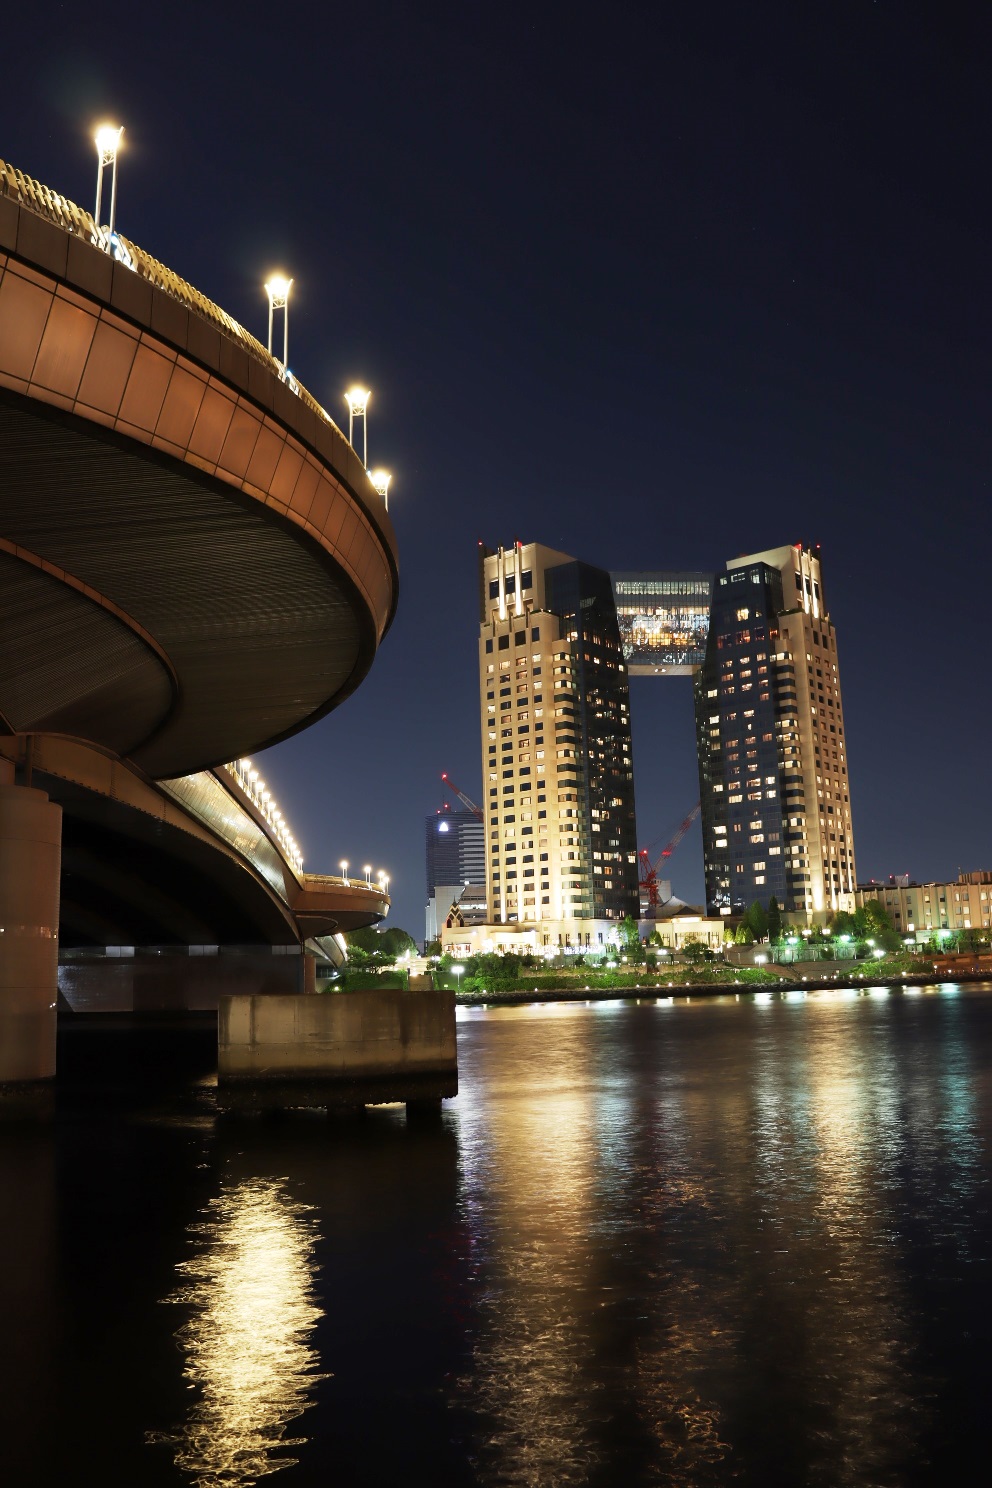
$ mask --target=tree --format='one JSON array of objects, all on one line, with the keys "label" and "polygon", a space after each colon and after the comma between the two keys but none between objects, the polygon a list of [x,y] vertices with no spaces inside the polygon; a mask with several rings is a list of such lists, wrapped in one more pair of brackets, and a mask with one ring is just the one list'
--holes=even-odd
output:
[{"label": "tree", "polygon": [[754,934],[745,918],[738,927],[734,939],[736,944],[748,945],[752,944],[754,940]]},{"label": "tree", "polygon": [[756,942],[764,939],[768,932],[768,916],[760,901],[755,900],[747,912],[746,921]]},{"label": "tree", "polygon": [[403,929],[394,926],[381,931],[375,927],[366,927],[346,933],[346,939],[349,949],[349,959],[352,948],[356,948],[372,956],[380,957],[380,964],[390,964],[408,950],[416,953],[416,945],[412,937]]},{"label": "tree", "polygon": [[381,949],[379,933],[373,925],[347,932],[345,938],[349,948],[356,947],[367,953],[372,953]]},{"label": "tree", "polygon": [[629,915],[624,918],[619,927],[620,949],[632,963],[639,963],[642,959],[644,954],[639,935],[638,923]]},{"label": "tree", "polygon": [[772,895],[769,900],[767,915],[767,930],[769,941],[774,944],[782,938],[782,921],[781,910],[775,895]]},{"label": "tree", "polygon": [[857,936],[861,939],[871,939],[875,941],[876,946],[888,950],[898,950],[901,946],[900,937],[893,927],[890,917],[876,900],[870,899],[854,913],[853,917]]},{"label": "tree", "polygon": [[355,970],[372,971],[378,971],[392,964],[393,958],[379,950],[367,951],[358,945],[348,944],[347,958],[348,966]]},{"label": "tree", "polygon": [[694,935],[688,935],[683,942],[682,955],[693,964],[698,964],[708,959],[708,949],[705,943],[698,937]]},{"label": "tree", "polygon": [[379,933],[380,948],[395,959],[407,952],[416,953],[416,944],[412,936],[403,929],[395,925]]}]

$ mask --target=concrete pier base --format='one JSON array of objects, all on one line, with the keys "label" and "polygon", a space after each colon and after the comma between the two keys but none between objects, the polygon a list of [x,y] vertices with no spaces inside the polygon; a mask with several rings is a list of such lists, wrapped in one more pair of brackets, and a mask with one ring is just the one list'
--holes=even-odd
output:
[{"label": "concrete pier base", "polygon": [[227,1109],[258,1111],[287,1107],[327,1107],[337,1109],[403,1101],[409,1108],[439,1110],[441,1100],[458,1094],[454,993],[390,989],[291,997],[224,996],[220,999],[218,1026],[218,1104]]},{"label": "concrete pier base", "polygon": [[25,1083],[51,1080],[55,1075],[59,900],[61,853],[61,808],[51,802],[43,791],[0,782],[0,1088],[15,1087],[10,1095],[22,1094]]}]

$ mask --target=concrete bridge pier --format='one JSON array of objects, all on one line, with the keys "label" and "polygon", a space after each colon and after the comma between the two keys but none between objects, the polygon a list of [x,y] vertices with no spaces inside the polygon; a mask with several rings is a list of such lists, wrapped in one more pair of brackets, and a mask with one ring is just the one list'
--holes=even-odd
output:
[{"label": "concrete bridge pier", "polygon": [[13,784],[13,766],[2,760],[0,780],[0,1087],[53,1079],[55,1073],[56,1043],[59,905],[62,811],[43,791]]}]

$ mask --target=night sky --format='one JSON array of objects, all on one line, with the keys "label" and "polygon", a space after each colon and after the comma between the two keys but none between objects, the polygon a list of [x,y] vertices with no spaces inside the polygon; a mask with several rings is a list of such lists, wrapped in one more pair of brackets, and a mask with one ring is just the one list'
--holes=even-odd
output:
[{"label": "night sky", "polygon": [[[360,3],[272,7],[268,29],[244,5],[36,6],[5,17],[0,155],[90,209],[96,173],[90,127],[104,118],[126,125],[116,225],[265,338],[264,276],[276,267],[291,272],[290,367],[341,423],[349,383],[371,385],[369,461],[389,467],[402,573],[399,612],[365,685],[310,732],[258,758],[313,870],[334,870],[341,857],[390,871],[396,923],[423,935],[424,816],[442,803],[441,770],[480,798],[475,545],[537,539],[604,567],[714,569],[734,555],[794,541],[822,543],[826,599],[837,626],[859,878],[904,871],[925,879],[992,865],[988,589],[990,426],[989,8],[879,3],[522,5]],[[661,845],[698,796],[689,680],[632,681],[638,840]],[[676,893],[698,903],[702,877],[698,826],[671,864]]]}]

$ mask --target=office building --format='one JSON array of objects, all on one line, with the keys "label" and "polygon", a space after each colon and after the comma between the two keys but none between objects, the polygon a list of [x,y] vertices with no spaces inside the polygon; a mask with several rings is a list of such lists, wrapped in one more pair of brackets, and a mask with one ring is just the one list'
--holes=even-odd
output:
[{"label": "office building", "polygon": [[480,548],[480,705],[486,833],[486,872],[489,924],[535,931],[526,938],[539,948],[600,946],[623,916],[639,914],[628,684],[609,573],[539,544],[519,544],[492,552]]},{"label": "office building", "polygon": [[812,923],[836,910],[854,908],[855,867],[848,772],[835,631],[824,597],[819,549],[795,544],[734,559],[715,578],[705,659],[694,680],[707,906],[710,914],[736,914],[756,900],[766,906],[773,895],[784,910]]},{"label": "office building", "polygon": [[484,829],[482,819],[470,810],[455,810],[445,809],[425,818],[426,873],[427,895],[431,896],[438,884],[485,884],[485,860]]},{"label": "office building", "polygon": [[460,896],[466,885],[484,887],[486,882],[484,827],[481,818],[469,810],[453,810],[446,808],[425,819],[426,881],[427,898],[425,932],[427,943],[437,938],[448,909]]}]

